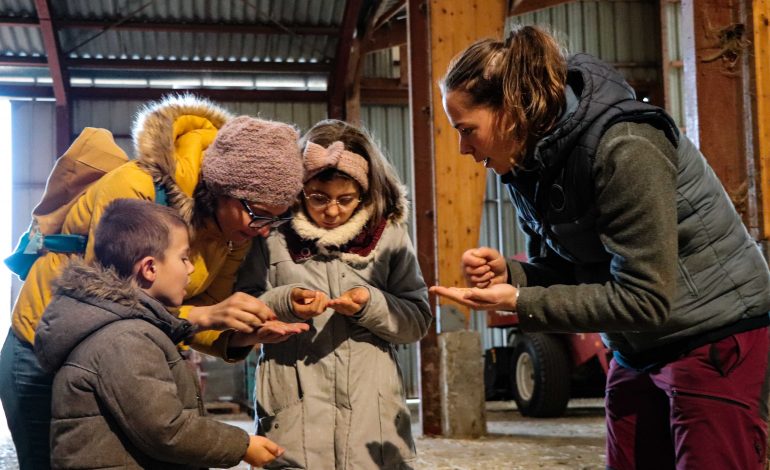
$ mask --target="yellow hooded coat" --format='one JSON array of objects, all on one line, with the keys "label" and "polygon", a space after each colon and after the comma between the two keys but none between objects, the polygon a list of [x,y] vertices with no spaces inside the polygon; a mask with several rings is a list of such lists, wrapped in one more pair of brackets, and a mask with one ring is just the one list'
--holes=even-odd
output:
[{"label": "yellow hooded coat", "polygon": [[[119,198],[136,198],[155,201],[155,181],[165,186],[169,206],[176,208],[188,223],[192,220],[194,205],[192,194],[199,180],[204,151],[213,141],[219,128],[231,117],[229,113],[208,101],[190,96],[177,96],[152,104],[142,110],[132,130],[138,159],[124,164],[100,178],[80,197],[68,212],[61,233],[89,235],[84,259],[88,262],[93,259],[93,234],[105,207],[113,200]],[[179,310],[179,316],[185,319],[193,306],[213,305],[225,299],[232,293],[237,270],[249,249],[250,243],[231,249],[214,220],[197,230],[191,244],[191,260],[195,268],[188,286],[184,304]],[[32,344],[36,327],[51,298],[51,284],[74,254],[47,253],[34,263],[21,290],[13,310],[12,327],[18,337]],[[197,334],[193,343],[195,349],[230,360],[240,359],[248,350],[240,347],[237,357],[228,357],[227,346],[232,332],[207,331]],[[103,152],[117,149],[94,148],[83,151]],[[116,146],[115,142],[101,140],[97,145]]]}]

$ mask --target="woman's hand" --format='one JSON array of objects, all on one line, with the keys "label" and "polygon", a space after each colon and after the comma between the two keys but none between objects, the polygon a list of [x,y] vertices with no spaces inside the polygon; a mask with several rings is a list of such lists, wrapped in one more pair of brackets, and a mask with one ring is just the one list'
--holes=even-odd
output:
[{"label": "woman's hand", "polygon": [[294,314],[299,317],[306,320],[319,315],[325,311],[329,302],[328,297],[323,292],[310,290],[299,288],[293,288],[290,294],[290,298]]},{"label": "woman's hand", "polygon": [[251,435],[248,447],[242,460],[250,465],[257,467],[262,467],[271,462],[283,454],[285,450],[275,443],[267,438],[262,436]]},{"label": "woman's hand", "polygon": [[346,316],[352,316],[361,311],[369,300],[370,296],[368,289],[363,287],[356,287],[329,301],[328,306],[335,310],[336,312]]},{"label": "woman's hand", "polygon": [[507,267],[505,259],[499,251],[488,247],[479,247],[464,252],[461,258],[462,269],[467,283],[470,287],[485,288],[497,284],[506,283],[508,279]]},{"label": "woman's hand", "polygon": [[277,319],[275,313],[265,304],[257,298],[242,292],[236,292],[223,301],[212,306],[197,306],[192,308],[188,315],[187,320],[202,330],[218,330],[233,329],[245,333],[251,333],[265,322]]},{"label": "woman's hand", "polygon": [[259,343],[279,343],[284,341],[292,336],[309,330],[309,325],[305,323],[287,323],[275,320],[265,322],[254,333],[247,334],[236,332],[231,336],[227,346],[236,348],[252,346]]},{"label": "woman's hand", "polygon": [[510,311],[515,312],[517,308],[518,289],[510,284],[496,284],[486,288],[464,288],[437,286],[430,287],[429,291],[434,294],[441,296],[476,310],[493,310]]}]

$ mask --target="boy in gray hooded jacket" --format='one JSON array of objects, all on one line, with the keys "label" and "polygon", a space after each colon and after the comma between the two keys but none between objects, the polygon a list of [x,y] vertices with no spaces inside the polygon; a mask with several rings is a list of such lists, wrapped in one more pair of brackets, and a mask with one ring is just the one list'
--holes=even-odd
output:
[{"label": "boy in gray hooded jacket", "polygon": [[250,436],[243,430],[205,417],[196,378],[184,362],[176,345],[190,338],[195,332],[191,324],[169,312],[166,308],[181,305],[192,266],[189,259],[189,238],[186,224],[174,210],[148,201],[117,199],[106,208],[95,234],[95,262],[92,266],[76,260],[65,268],[54,290],[55,296],[45,311],[35,337],[35,352],[43,368],[56,373],[53,386],[51,438],[51,463],[53,468],[112,468],[185,469],[208,467],[231,467],[243,460],[254,466],[265,465],[284,451],[265,437]]}]

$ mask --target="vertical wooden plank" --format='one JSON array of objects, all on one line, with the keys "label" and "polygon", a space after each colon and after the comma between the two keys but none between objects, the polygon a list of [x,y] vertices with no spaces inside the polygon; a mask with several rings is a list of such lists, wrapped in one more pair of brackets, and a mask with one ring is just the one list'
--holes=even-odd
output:
[{"label": "vertical wooden plank", "polygon": [[[687,76],[687,90],[695,90],[700,139],[700,146],[747,226],[751,217],[748,201],[750,185],[748,172],[747,149],[748,136],[753,132],[750,122],[751,110],[746,108],[743,95],[749,91],[745,88],[747,68],[743,57],[750,51],[747,45],[739,46],[734,50],[727,49],[731,44],[720,41],[720,32],[728,28],[738,28],[741,21],[739,6],[733,0],[685,0],[682,4],[683,9],[692,19],[692,41],[689,47],[685,47],[685,72]],[[694,77],[695,87],[690,86]]]},{"label": "vertical wooden plank", "polygon": [[758,212],[761,219],[761,232],[758,238],[766,243],[770,228],[770,217],[764,216],[764,208],[770,208],[770,0],[753,0],[753,30],[754,58],[756,97],[756,152],[759,170],[759,179],[760,205]]},{"label": "vertical wooden plank", "polygon": [[[465,284],[458,264],[463,251],[477,245],[483,207],[486,171],[482,166],[475,163],[472,158],[460,155],[457,132],[451,126],[443,111],[442,100],[438,86],[432,88],[436,184],[438,274],[441,285],[458,286]],[[491,0],[471,2],[455,2],[447,0],[431,0],[431,26],[432,76],[434,82],[443,76],[451,59],[475,40],[486,37],[502,38],[505,15],[506,2],[502,0]],[[469,313],[468,308],[462,308],[467,320]]]},{"label": "vertical wooden plank", "polygon": [[[411,150],[415,174],[414,185],[414,208],[417,239],[417,254],[423,277],[429,286],[437,283],[436,246],[436,223],[433,127],[431,107],[433,82],[431,73],[430,22],[427,0],[407,0],[407,20],[409,75],[410,125],[412,129]],[[442,429],[440,387],[440,359],[436,321],[419,344],[420,375],[419,388],[421,420],[424,434],[431,436],[440,435]],[[436,298],[430,295],[431,310],[435,313]]]},{"label": "vertical wooden plank", "polygon": [[[408,19],[410,87],[410,111],[412,123],[412,154],[414,159],[415,187],[414,199],[418,257],[427,284],[461,285],[463,281],[459,267],[459,259],[464,250],[477,245],[484,197],[485,170],[467,157],[460,158],[456,132],[450,125],[444,114],[440,92],[434,83],[444,74],[451,59],[475,40],[485,37],[502,37],[506,6],[505,0],[480,0],[473,2],[456,2],[449,0],[408,0]],[[420,344],[423,433],[436,436],[442,432],[439,376],[438,344],[436,331],[433,327]],[[431,301],[434,306],[437,299],[432,297]]]}]

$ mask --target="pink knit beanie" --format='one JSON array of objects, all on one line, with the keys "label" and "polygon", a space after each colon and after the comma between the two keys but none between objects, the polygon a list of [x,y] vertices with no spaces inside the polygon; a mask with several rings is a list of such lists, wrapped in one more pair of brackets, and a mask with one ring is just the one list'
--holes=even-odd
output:
[{"label": "pink knit beanie", "polygon": [[239,116],[227,122],[220,129],[214,141],[204,154],[202,165],[202,178],[213,193],[227,196],[269,206],[287,206],[292,204],[302,188],[303,168],[298,141],[299,136],[297,130],[288,124],[259,119],[248,116]]}]

